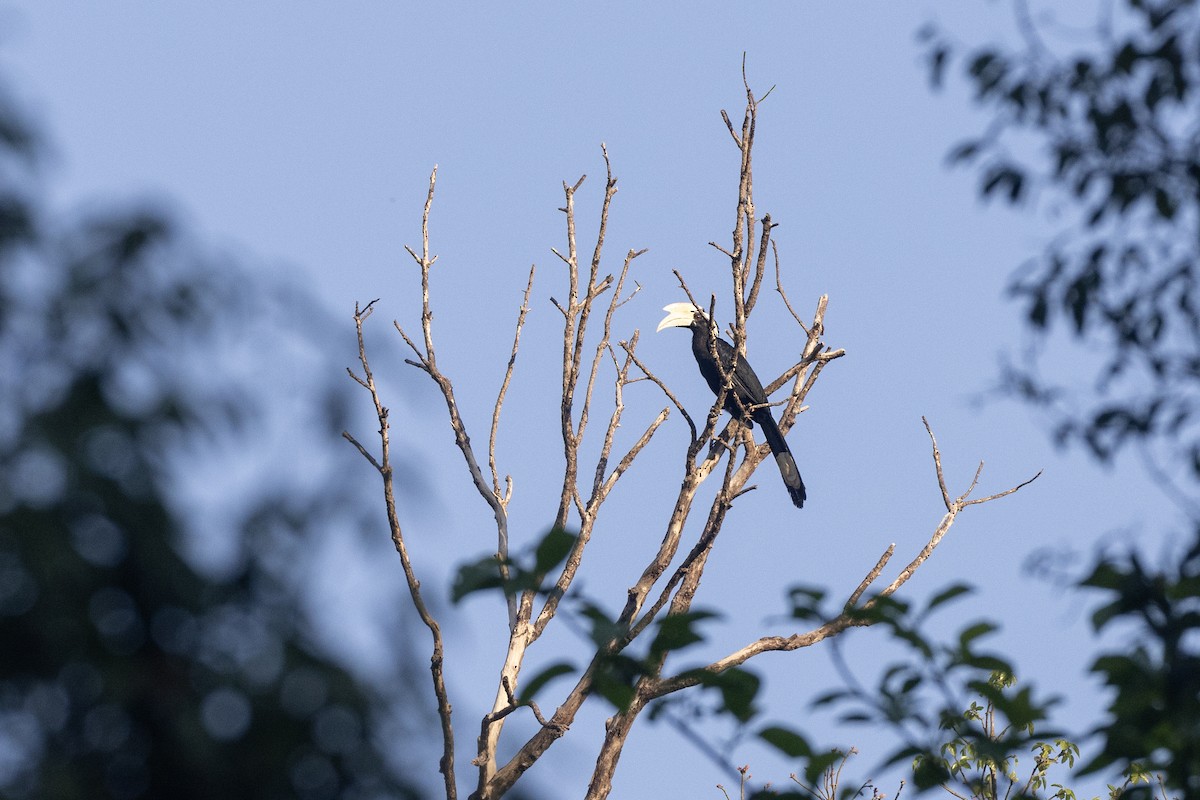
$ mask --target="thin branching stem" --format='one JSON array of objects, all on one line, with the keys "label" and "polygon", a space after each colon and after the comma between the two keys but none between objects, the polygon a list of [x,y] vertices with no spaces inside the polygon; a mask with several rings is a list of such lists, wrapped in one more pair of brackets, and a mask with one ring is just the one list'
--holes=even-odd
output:
[{"label": "thin branching stem", "polygon": [[363,309],[356,307],[355,318],[360,363],[364,377],[360,379],[352,373],[352,377],[370,393],[380,427],[379,431],[381,451],[378,460],[347,431],[342,435],[362,453],[382,477],[387,518],[393,544],[399,556],[414,607],[423,623],[430,630],[433,640],[431,670],[443,741],[443,754],[439,762],[439,770],[443,776],[447,800],[455,800],[457,793],[454,758],[454,738],[451,707],[444,677],[444,648],[440,626],[431,613],[422,596],[420,582],[415,573],[397,513],[394,491],[394,475],[390,454],[390,437],[389,412],[380,399],[366,351],[363,329],[364,320],[369,316],[376,301],[372,301]]}]

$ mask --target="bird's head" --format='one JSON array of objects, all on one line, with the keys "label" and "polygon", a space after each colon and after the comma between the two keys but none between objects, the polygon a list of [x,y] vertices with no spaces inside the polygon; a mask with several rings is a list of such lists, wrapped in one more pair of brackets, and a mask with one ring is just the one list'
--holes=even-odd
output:
[{"label": "bird's head", "polygon": [[668,314],[657,326],[656,333],[668,327],[678,327],[691,328],[697,321],[708,322],[708,316],[706,312],[689,302],[670,303],[662,309]]}]

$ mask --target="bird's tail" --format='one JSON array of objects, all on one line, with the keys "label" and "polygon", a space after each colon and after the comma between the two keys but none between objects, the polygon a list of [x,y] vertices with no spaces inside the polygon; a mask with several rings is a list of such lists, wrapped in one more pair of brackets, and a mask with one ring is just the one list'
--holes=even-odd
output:
[{"label": "bird's tail", "polygon": [[769,407],[764,406],[755,410],[753,414],[754,420],[761,428],[779,469],[784,483],[795,506],[801,509],[806,499],[806,491],[795,461]]}]

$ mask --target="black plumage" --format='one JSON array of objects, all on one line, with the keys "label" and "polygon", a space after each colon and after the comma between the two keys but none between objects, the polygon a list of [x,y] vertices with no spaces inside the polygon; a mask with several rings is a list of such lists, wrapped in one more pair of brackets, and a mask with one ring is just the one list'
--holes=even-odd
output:
[{"label": "black plumage", "polygon": [[[703,377],[714,394],[720,395],[725,385],[726,375],[730,377],[730,389],[725,392],[723,406],[731,415],[752,427],[752,423],[758,423],[771,450],[793,503],[800,509],[806,500],[806,491],[795,461],[768,405],[768,398],[759,378],[745,358],[735,358],[735,348],[727,341],[719,337],[711,339],[711,324],[707,315],[690,304],[673,304],[664,309],[671,312],[659,327],[688,327],[692,332],[692,351]],[[713,358],[714,349],[717,361]]]}]

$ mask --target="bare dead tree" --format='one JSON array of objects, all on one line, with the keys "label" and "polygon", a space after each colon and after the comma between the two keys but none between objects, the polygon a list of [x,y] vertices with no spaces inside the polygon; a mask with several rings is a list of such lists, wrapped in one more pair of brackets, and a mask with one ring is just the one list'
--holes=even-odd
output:
[{"label": "bare dead tree", "polygon": [[[586,177],[564,186],[567,251],[552,250],[567,268],[566,300],[551,300],[563,319],[560,432],[565,462],[554,526],[578,531],[554,575],[538,576],[537,585],[507,593],[509,640],[500,665],[493,705],[481,715],[473,765],[477,771],[474,799],[500,798],[569,729],[606,665],[663,620],[690,613],[707,561],[730,513],[769,450],[735,419],[718,431],[725,387],[699,427],[666,384],[637,356],[638,332],[613,342],[615,313],[641,288],[626,289],[631,265],[645,250],[627,250],[616,277],[601,270],[611,204],[618,189],[606,148],[601,147],[607,172],[598,231],[590,256],[581,255],[577,239],[575,198]],[[530,647],[540,638],[571,590],[606,499],[668,417],[672,406],[679,410],[690,430],[681,484],[658,547],[626,593],[625,604],[604,641],[549,718],[519,693],[520,673]],[[873,621],[864,611],[901,588],[931,555],[963,509],[1013,493],[1027,482],[985,498],[971,499],[980,471],[963,494],[953,497],[945,481],[934,433],[927,422],[936,474],[946,511],[923,547],[886,587],[864,600],[868,590],[883,573],[896,549],[891,544],[848,596],[841,613],[810,630],[756,638],[699,669],[673,674],[666,669],[668,652],[653,652],[633,684],[629,702],[609,719],[586,797],[607,798],[622,750],[635,721],[651,702],[698,685],[763,653],[798,650]],[[845,354],[823,344],[827,296],[820,297],[808,325],[797,315],[783,287],[770,216],[755,217],[752,152],[759,102],[743,76],[747,100],[740,132],[724,111],[722,116],[741,158],[735,223],[730,248],[710,243],[730,259],[732,283],[732,337],[738,356],[746,355],[746,322],[758,303],[771,248],[775,264],[776,290],[798,326],[796,362],[766,386],[768,395],[786,388],[779,425],[786,434],[804,408],[805,399],[826,366]],[[491,417],[486,477],[455,399],[454,385],[437,365],[428,279],[437,257],[430,255],[428,225],[437,169],[431,174],[423,216],[421,253],[407,247],[419,270],[422,302],[420,333],[416,338],[394,325],[415,356],[407,362],[429,375],[443,395],[456,442],[475,487],[496,520],[496,570],[504,582],[511,577],[507,509],[514,493],[510,475],[501,480],[496,458],[496,442],[503,403],[513,375],[534,278],[532,268],[516,322],[511,351]],[[442,771],[447,799],[457,797],[451,706],[444,681],[441,630],[424,603],[396,513],[388,433],[388,411],[379,397],[363,341],[363,325],[374,303],[355,312],[362,375],[350,374],[371,396],[379,420],[380,454],[378,458],[349,433],[344,434],[382,476],[388,520],[414,605],[433,637],[431,668],[443,735]],[[631,442],[617,447],[626,387],[643,379],[657,386],[669,402]],[[505,763],[499,763],[498,748],[506,719],[525,708],[539,726]],[[595,463],[585,468],[581,453],[601,385],[612,388],[612,408],[598,438],[600,451]],[[701,529],[674,571],[666,572],[685,544],[684,531],[702,485],[710,479],[720,482]],[[679,285],[696,305],[715,312],[716,298],[700,304],[677,271]]]}]

